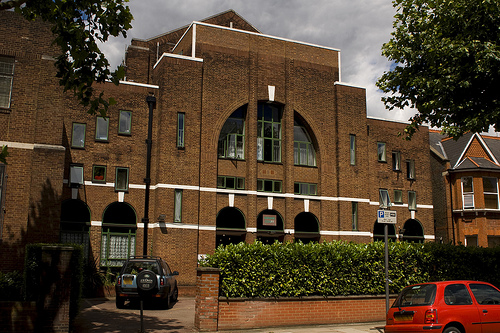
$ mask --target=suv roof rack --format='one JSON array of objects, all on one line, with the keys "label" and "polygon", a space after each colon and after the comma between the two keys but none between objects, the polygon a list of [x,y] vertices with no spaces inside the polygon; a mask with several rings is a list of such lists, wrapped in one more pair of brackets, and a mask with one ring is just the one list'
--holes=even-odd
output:
[{"label": "suv roof rack", "polygon": [[130,256],[129,259],[161,259],[161,257],[157,256],[144,255],[140,255],[138,256]]}]

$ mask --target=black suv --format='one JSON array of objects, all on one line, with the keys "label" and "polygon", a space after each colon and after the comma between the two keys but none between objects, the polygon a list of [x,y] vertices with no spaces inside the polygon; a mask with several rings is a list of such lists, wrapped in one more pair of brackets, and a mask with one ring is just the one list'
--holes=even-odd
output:
[{"label": "black suv", "polygon": [[150,294],[151,299],[161,301],[166,308],[170,308],[172,302],[177,301],[178,295],[176,276],[180,274],[176,271],[172,272],[166,262],[159,257],[147,256],[131,256],[124,264],[120,272],[115,286],[116,296],[116,307],[122,309],[126,300],[139,300],[139,295],[136,278],[138,273],[145,270],[153,272],[157,277],[157,291]]}]

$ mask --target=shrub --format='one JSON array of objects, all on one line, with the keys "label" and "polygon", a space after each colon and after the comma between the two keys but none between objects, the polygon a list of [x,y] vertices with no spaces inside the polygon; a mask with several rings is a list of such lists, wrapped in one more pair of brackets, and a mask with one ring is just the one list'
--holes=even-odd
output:
[{"label": "shrub", "polygon": [[22,296],[23,282],[23,278],[21,273],[17,271],[12,271],[14,272],[10,272],[4,273],[0,272],[0,301],[20,301],[24,298]]},{"label": "shrub", "polygon": [[[228,297],[284,297],[317,295],[326,296],[349,295],[370,295],[383,294],[385,290],[385,247],[383,242],[377,242],[364,244],[340,241],[303,244],[301,242],[265,245],[258,241],[253,244],[240,243],[222,246],[200,263],[201,266],[221,268],[220,295]],[[482,280],[498,285],[500,278],[499,266],[500,262],[500,249],[469,248],[458,246],[429,243],[424,244],[401,242],[390,242],[388,246],[389,252],[389,267],[390,293],[397,293],[404,287],[411,284],[439,280],[464,279]]]}]

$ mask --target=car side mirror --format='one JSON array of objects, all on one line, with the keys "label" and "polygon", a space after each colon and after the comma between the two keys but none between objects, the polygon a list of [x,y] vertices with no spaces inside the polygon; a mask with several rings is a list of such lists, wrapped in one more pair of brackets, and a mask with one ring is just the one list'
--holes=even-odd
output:
[{"label": "car side mirror", "polygon": [[179,275],[179,272],[178,271],[174,271],[173,270],[172,275],[176,276],[174,275]]}]

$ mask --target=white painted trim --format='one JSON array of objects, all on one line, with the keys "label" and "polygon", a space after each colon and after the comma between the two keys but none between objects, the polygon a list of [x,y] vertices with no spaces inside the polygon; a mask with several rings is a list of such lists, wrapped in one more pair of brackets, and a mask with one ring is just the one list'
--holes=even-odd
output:
[{"label": "white painted trim", "polygon": [[155,89],[159,89],[159,86],[157,85],[153,85],[149,84],[141,83],[130,81],[119,81],[120,84],[130,85],[149,88]]},{"label": "white painted trim", "polygon": [[154,70],[160,62],[161,62],[164,57],[175,58],[191,61],[201,62],[205,61],[201,58],[198,58],[181,55],[177,54],[167,53],[163,53],[162,55],[157,61],[153,67]]},{"label": "white painted trim", "polygon": [[102,226],[102,221],[91,221],[91,226],[95,226],[100,227]]},{"label": "white painted trim", "polygon": [[10,148],[19,149],[25,149],[29,150],[40,149],[44,149],[59,150],[64,151],[67,149],[63,146],[57,145],[42,144],[34,143],[36,144],[18,142],[6,141],[0,141],[0,146],[6,146]]},{"label": "white painted trim", "polygon": [[474,138],[477,134],[473,134],[475,135],[472,135],[467,144],[468,145],[465,145],[463,150],[460,156],[457,160],[455,165],[451,168],[454,169],[456,168],[464,161],[462,160],[465,154],[465,153],[468,149]]},{"label": "white painted trim", "polygon": [[[347,83],[339,81],[337,81],[333,83],[335,84],[333,85],[340,85],[354,88],[365,89],[366,91],[366,87],[361,86]],[[340,68],[339,71],[340,73]]]}]

